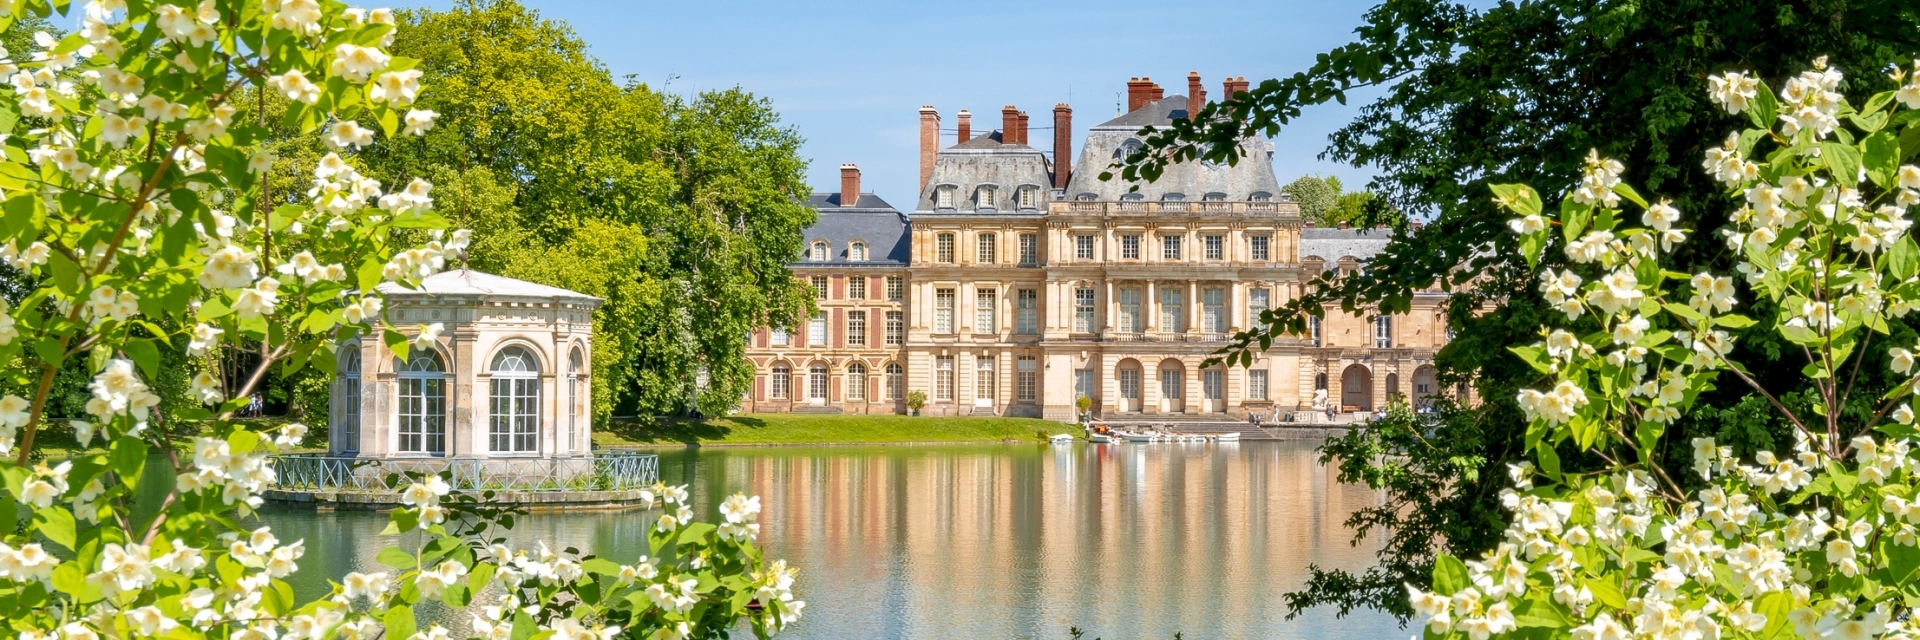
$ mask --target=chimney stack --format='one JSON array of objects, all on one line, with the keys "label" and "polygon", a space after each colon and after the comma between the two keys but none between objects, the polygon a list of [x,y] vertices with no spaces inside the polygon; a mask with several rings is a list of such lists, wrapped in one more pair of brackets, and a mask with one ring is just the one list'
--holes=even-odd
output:
[{"label": "chimney stack", "polygon": [[1206,97],[1200,74],[1196,71],[1191,71],[1188,76],[1188,119],[1196,119],[1201,110],[1206,105]]},{"label": "chimney stack", "polygon": [[1151,85],[1150,102],[1156,102],[1161,101],[1164,97],[1164,88],[1156,83]]},{"label": "chimney stack", "polygon": [[920,167],[919,184],[924,188],[930,178],[940,142],[939,128],[940,117],[936,109],[931,105],[926,105],[920,108]]},{"label": "chimney stack", "polygon": [[1065,189],[1069,181],[1071,170],[1071,107],[1064,103],[1058,103],[1054,108],[1054,143],[1053,147],[1054,155],[1053,161],[1054,187],[1058,189]]},{"label": "chimney stack", "polygon": [[1018,122],[1017,124],[1019,132],[1018,137],[1018,143],[1024,145],[1029,143],[1028,135],[1029,129],[1029,115],[1025,112],[1021,110],[1018,114]]},{"label": "chimney stack", "polygon": [[971,139],[971,115],[968,110],[962,109],[957,113],[958,133],[958,142],[963,143]]},{"label": "chimney stack", "polygon": [[840,207],[856,207],[860,197],[861,183],[860,171],[854,163],[844,163],[840,166],[841,176]]},{"label": "chimney stack", "polygon": [[1001,131],[1002,135],[1001,144],[1011,144],[1017,142],[1017,130],[1019,117],[1017,108],[1012,105],[1004,105],[1002,112],[1003,119]]},{"label": "chimney stack", "polygon": [[1149,78],[1138,77],[1129,79],[1128,86],[1128,105],[1127,109],[1129,113],[1138,109],[1147,104],[1152,91],[1153,84]]}]

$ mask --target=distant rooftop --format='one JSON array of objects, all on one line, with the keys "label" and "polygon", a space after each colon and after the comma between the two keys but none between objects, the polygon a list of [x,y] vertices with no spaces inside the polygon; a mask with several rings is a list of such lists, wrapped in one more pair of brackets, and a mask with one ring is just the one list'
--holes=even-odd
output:
[{"label": "distant rooftop", "polygon": [[571,299],[598,303],[601,299],[574,291],[473,270],[461,268],[448,270],[429,276],[421,281],[419,289],[412,289],[390,282],[381,284],[376,288],[382,293],[389,296],[476,296],[559,299]]},{"label": "distant rooftop", "polygon": [[[842,195],[838,193],[813,193],[806,204],[819,212],[818,222],[804,232],[805,243],[802,255],[796,257],[795,266],[905,266],[910,260],[910,243],[906,216],[875,194],[861,192],[854,207],[840,207]],[[819,241],[827,242],[829,252],[828,261],[811,260],[806,253]],[[865,243],[869,259],[862,261],[849,260],[848,251],[853,242]]]}]

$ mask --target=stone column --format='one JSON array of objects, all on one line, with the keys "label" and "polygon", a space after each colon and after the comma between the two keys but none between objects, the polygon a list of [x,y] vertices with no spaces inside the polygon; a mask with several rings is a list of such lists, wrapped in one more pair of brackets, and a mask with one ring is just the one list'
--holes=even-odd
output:
[{"label": "stone column", "polygon": [[1159,303],[1156,292],[1156,282],[1149,279],[1146,283],[1145,298],[1141,305],[1142,313],[1145,317],[1144,331],[1151,332],[1160,330],[1157,309]]},{"label": "stone column", "polygon": [[1106,332],[1112,332],[1116,330],[1117,304],[1115,297],[1114,282],[1108,278],[1105,282],[1105,302],[1102,306],[1105,310],[1102,326]]},{"label": "stone column", "polygon": [[1188,295],[1189,303],[1186,310],[1187,322],[1187,333],[1196,333],[1202,330],[1200,319],[1202,318],[1202,301],[1197,280],[1188,280]]}]

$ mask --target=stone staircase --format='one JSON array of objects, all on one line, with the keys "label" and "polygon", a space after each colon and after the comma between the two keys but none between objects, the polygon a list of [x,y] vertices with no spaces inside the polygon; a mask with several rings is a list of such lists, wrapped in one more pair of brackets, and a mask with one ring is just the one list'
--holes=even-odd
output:
[{"label": "stone staircase", "polygon": [[999,415],[994,407],[988,407],[974,406],[968,414],[969,416],[986,417],[994,417]]},{"label": "stone staircase", "polygon": [[794,407],[790,412],[797,414],[842,414],[844,410],[835,406],[824,406],[800,405]]}]

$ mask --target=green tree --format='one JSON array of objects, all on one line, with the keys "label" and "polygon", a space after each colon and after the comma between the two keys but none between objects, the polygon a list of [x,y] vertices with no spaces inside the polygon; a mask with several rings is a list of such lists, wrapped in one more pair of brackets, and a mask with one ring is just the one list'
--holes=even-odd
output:
[{"label": "green tree", "polygon": [[1326,212],[1335,206],[1340,195],[1337,178],[1324,178],[1313,175],[1306,175],[1299,178],[1282,187],[1281,192],[1291,197],[1292,201],[1299,204],[1303,220],[1317,222],[1322,220]]},{"label": "green tree", "polygon": [[[1531,342],[1551,311],[1536,290],[1538,272],[1518,258],[1521,245],[1492,201],[1491,183],[1528,183],[1555,198],[1576,186],[1587,152],[1640,159],[1624,177],[1701,216],[1687,223],[1698,235],[1723,226],[1736,203],[1701,170],[1701,161],[1740,117],[1708,112],[1701,86],[1706,76],[1735,68],[1775,78],[1802,71],[1817,56],[1851,74],[1839,90],[1857,104],[1894,84],[1878,71],[1909,63],[1920,48],[1920,8],[1899,0],[1794,0],[1763,4],[1734,0],[1682,0],[1658,3],[1558,0],[1498,4],[1484,10],[1438,0],[1389,0],[1369,11],[1353,42],[1321,55],[1310,69],[1274,80],[1149,136],[1149,144],[1119,171],[1130,179],[1154,179],[1167,162],[1225,158],[1245,134],[1273,134],[1312,106],[1342,100],[1355,88],[1386,85],[1386,92],[1332,137],[1328,158],[1377,170],[1368,188],[1399,210],[1434,220],[1421,231],[1401,230],[1367,273],[1306,288],[1310,293],[1273,312],[1274,324],[1243,334],[1225,354],[1231,359],[1305,328],[1305,318],[1324,304],[1405,311],[1415,292],[1436,287],[1451,294],[1447,319],[1458,337],[1439,352],[1442,387],[1471,380],[1480,403],[1445,411],[1438,425],[1362,430],[1329,442],[1324,450],[1346,477],[1386,489],[1385,504],[1353,514],[1350,525],[1378,525],[1386,539],[1377,565],[1360,573],[1316,569],[1306,589],[1288,596],[1291,613],[1319,604],[1386,609],[1404,617],[1412,613],[1400,585],[1425,580],[1436,549],[1472,558],[1497,544],[1505,522],[1496,502],[1503,464],[1522,459],[1524,423],[1512,398],[1539,375],[1504,349]],[[1754,414],[1744,391],[1710,391],[1669,430],[1669,438],[1717,434],[1737,422],[1739,453],[1781,446],[1778,421],[1756,428],[1738,418]],[[1760,383],[1788,402],[1814,394],[1795,366],[1771,366],[1790,345],[1763,336],[1741,344],[1734,355],[1754,369]],[[1728,267],[1728,256],[1717,243],[1696,242],[1676,253],[1672,268],[1687,273]],[[1562,460],[1569,470],[1599,468],[1603,462],[1568,450]],[[1912,340],[1911,329],[1895,323],[1892,340]],[[1884,365],[1884,355],[1863,350],[1867,366]],[[1903,155],[1911,156],[1917,136],[1901,138]],[[1566,259],[1554,253],[1539,268],[1558,268]]]}]

